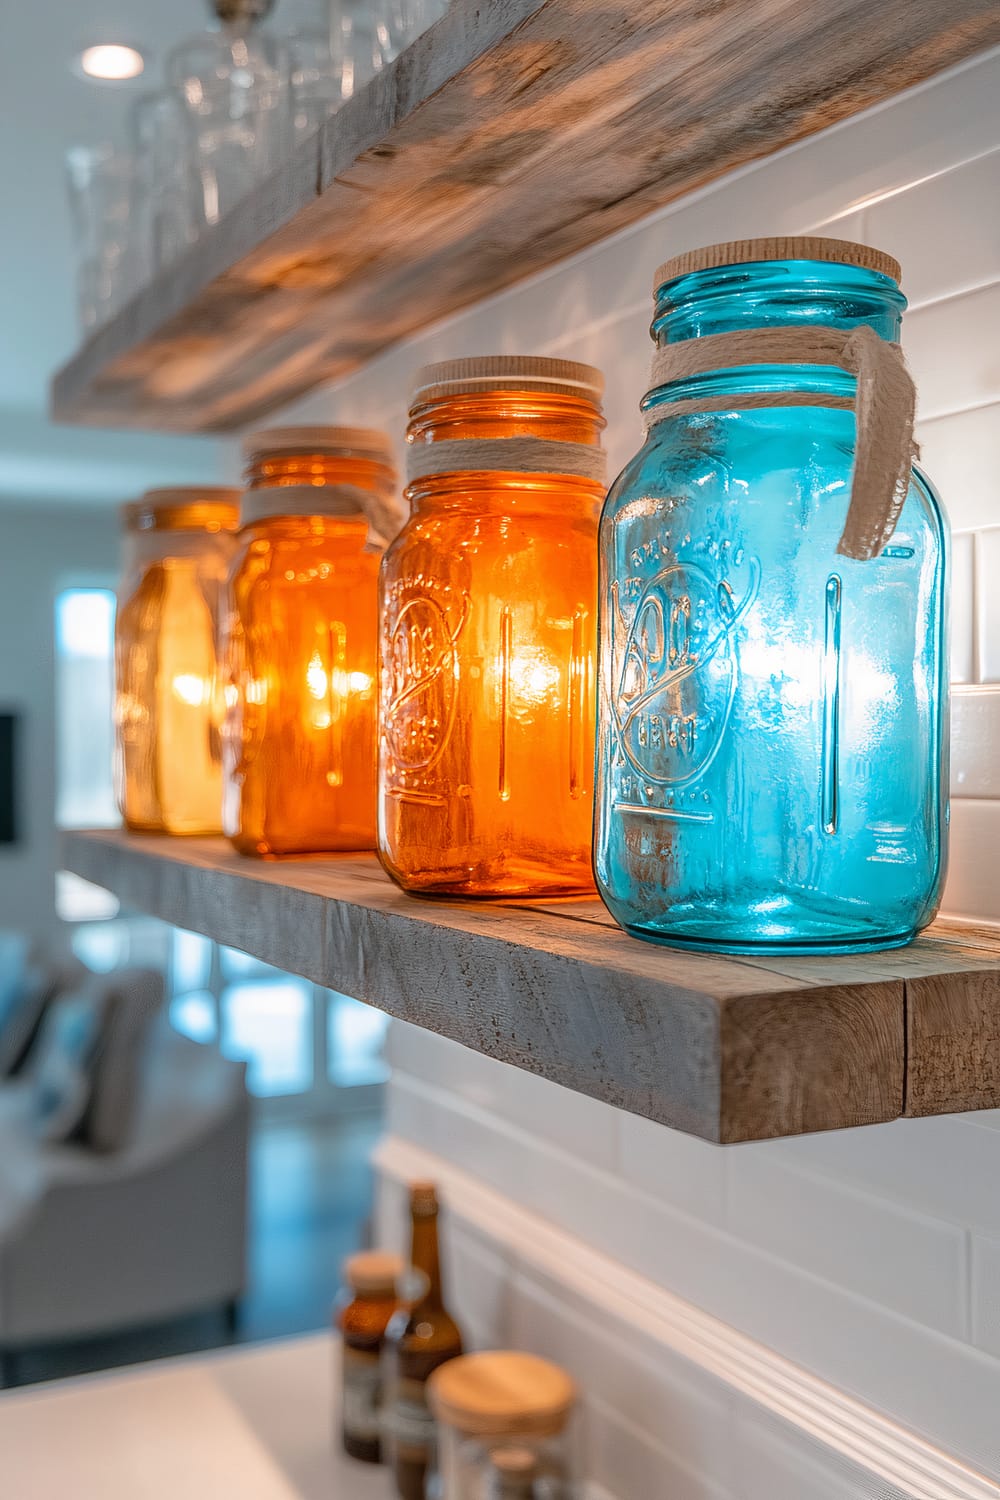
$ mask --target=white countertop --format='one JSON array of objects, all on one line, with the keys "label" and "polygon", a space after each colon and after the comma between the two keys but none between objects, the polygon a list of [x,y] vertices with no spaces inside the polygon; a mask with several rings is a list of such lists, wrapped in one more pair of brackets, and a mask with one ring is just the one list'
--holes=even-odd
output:
[{"label": "white countertop", "polygon": [[0,1393],[0,1492],[5,1500],[391,1500],[385,1471],[352,1461],[341,1453],[336,1425],[339,1396],[334,1340],[326,1333],[254,1346],[229,1349]]}]

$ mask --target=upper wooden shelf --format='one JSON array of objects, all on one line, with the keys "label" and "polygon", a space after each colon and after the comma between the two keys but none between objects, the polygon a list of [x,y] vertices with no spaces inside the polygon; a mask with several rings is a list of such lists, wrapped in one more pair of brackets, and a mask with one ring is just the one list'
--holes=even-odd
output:
[{"label": "upper wooden shelf", "polygon": [[94,335],[53,380],[52,413],[60,421],[196,432],[235,430],[353,368],[421,327],[582,249],[697,186],[844,118],[1000,40],[1000,7],[992,0],[635,0],[617,8],[597,0],[454,0],[448,14],[339,111],[293,158]]},{"label": "upper wooden shelf", "polygon": [[733,1142],[873,1123],[897,1117],[1000,1107],[1000,942],[975,928],[936,928],[905,950],[853,957],[728,959],[648,945],[624,935],[597,901],[468,904],[414,899],[395,889],[373,856],[343,856],[278,864],[241,858],[222,840],[184,840],[101,831],[63,835],[64,868],[114,892],[125,904],[237,948],[475,1049],[627,1110],[711,1140]]}]

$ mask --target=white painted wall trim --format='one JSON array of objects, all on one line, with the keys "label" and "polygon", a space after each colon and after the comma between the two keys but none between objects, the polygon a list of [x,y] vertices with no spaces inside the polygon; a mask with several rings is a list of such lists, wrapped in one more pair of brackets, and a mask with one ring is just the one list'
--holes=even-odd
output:
[{"label": "white painted wall trim", "polygon": [[534,1269],[563,1284],[610,1315],[646,1334],[806,1434],[917,1500],[1000,1500],[1000,1485],[869,1406],[787,1360],[765,1346],[590,1247],[433,1154],[392,1135],[380,1143],[373,1158],[379,1171],[397,1182],[430,1178],[441,1184],[452,1218],[469,1224],[530,1273]]}]

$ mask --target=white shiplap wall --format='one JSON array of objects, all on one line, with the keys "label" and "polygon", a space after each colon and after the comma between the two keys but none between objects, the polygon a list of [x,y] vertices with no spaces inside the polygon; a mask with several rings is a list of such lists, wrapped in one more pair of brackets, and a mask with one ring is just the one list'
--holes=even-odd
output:
[{"label": "white shiplap wall", "polygon": [[[786,1413],[779,1414],[588,1300],[557,1267],[545,1271],[506,1234],[463,1221],[459,1202],[452,1236],[459,1300],[480,1340],[515,1339],[566,1359],[589,1390],[589,1457],[592,1476],[624,1500],[892,1500],[902,1495],[1000,1494],[1000,1119],[990,1114],[920,1121],[721,1150],[575,1095],[408,1027],[393,1028],[386,1203],[392,1205],[391,1164],[412,1143],[494,1191],[514,1222],[545,1224],[603,1256],[610,1288],[618,1275],[701,1309],[858,1400],[860,1410],[887,1415],[969,1466],[968,1491],[935,1470],[903,1487],[867,1473]],[[993,53],[683,201],[595,249],[412,340],[335,389],[298,406],[295,417],[370,422],[402,434],[410,374],[427,359],[500,351],[550,353],[594,362],[606,372],[611,468],[632,454],[640,437],[637,403],[646,386],[651,272],[667,255],[714,240],[818,230],[870,242],[899,256],[910,301],[903,340],[920,390],[918,438],[956,529],[953,607],[955,706],[953,853],[945,907],[964,915],[1000,920],[1000,586],[1000,194],[1000,53]],[[875,1474],[902,1475],[888,1438]]]}]

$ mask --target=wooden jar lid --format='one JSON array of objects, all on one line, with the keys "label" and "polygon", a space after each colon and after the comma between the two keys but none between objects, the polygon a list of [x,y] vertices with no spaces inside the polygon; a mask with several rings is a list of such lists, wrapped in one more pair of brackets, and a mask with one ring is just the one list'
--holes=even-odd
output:
[{"label": "wooden jar lid", "polygon": [[654,295],[665,282],[681,276],[706,269],[765,261],[790,259],[813,260],[856,265],[888,276],[898,282],[901,275],[901,266],[893,256],[866,245],[839,239],[814,236],[783,236],[723,242],[683,253],[668,260],[659,267],[654,277]]},{"label": "wooden jar lid", "polygon": [[496,390],[533,390],[581,397],[599,405],[605,386],[603,374],[595,367],[574,361],[519,355],[496,355],[450,360],[426,365],[416,371],[411,399],[411,407],[429,400],[460,394]]},{"label": "wooden jar lid", "polygon": [[391,1253],[374,1250],[354,1254],[344,1262],[343,1270],[344,1280],[352,1290],[363,1293],[393,1292],[404,1269],[404,1263],[401,1257]]},{"label": "wooden jar lid", "polygon": [[194,529],[210,532],[236,531],[239,526],[241,491],[235,488],[207,485],[166,487],[147,490],[139,500],[125,503],[120,510],[121,524],[127,532],[142,533],[157,530],[180,530],[189,525]]},{"label": "wooden jar lid", "polygon": [[493,1437],[512,1435],[550,1435],[562,1430],[576,1398],[576,1388],[570,1376],[558,1366],[534,1355],[513,1351],[498,1351],[465,1355],[449,1361],[433,1372],[428,1383],[428,1401],[435,1416],[442,1422],[466,1434]]},{"label": "wooden jar lid", "polygon": [[394,450],[389,437],[379,430],[361,427],[326,425],[295,425],[260,430],[247,435],[242,444],[244,458],[248,464],[272,454],[324,454],[366,457],[394,468]]},{"label": "wooden jar lid", "polygon": [[155,488],[146,490],[136,504],[140,506],[153,506],[163,504],[208,504],[226,506],[238,503],[241,491],[236,487],[206,485],[202,486],[192,485]]}]

